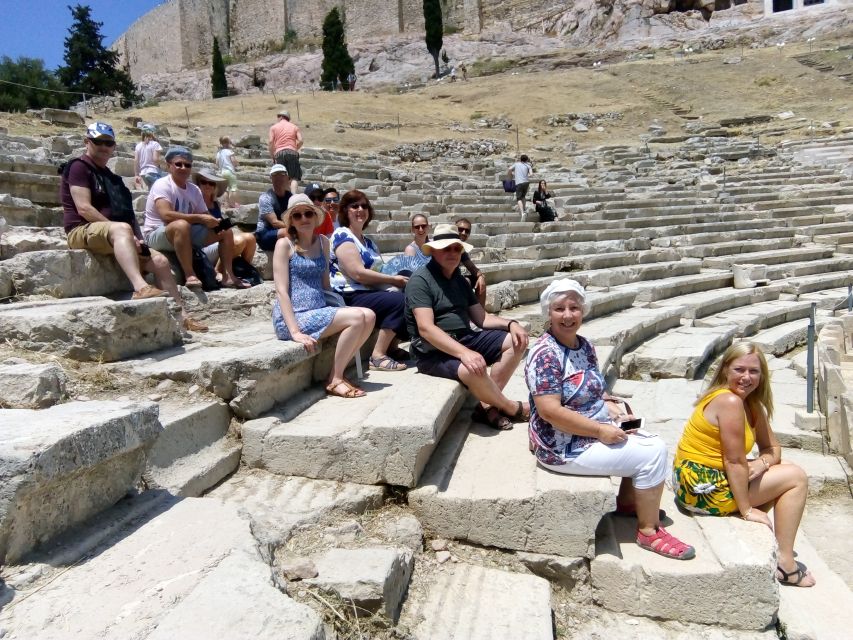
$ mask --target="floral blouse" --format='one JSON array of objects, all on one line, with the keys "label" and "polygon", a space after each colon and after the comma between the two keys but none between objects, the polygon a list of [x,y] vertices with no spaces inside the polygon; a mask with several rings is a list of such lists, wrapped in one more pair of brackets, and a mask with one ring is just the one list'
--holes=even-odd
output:
[{"label": "floral blouse", "polygon": [[538,460],[544,464],[558,466],[577,456],[595,442],[597,438],[568,434],[555,428],[538,414],[533,397],[545,395],[561,395],[561,405],[597,422],[610,422],[610,417],[603,398],[605,390],[605,380],[598,368],[597,359],[593,345],[583,337],[578,336],[579,344],[575,350],[563,345],[547,332],[535,342],[528,355],[525,366],[525,378],[530,394],[531,416],[529,426],[529,436]]},{"label": "floral blouse", "polygon": [[375,244],[365,235],[363,244],[348,227],[340,227],[334,230],[331,240],[330,265],[331,285],[336,291],[349,293],[360,290],[372,290],[370,286],[363,285],[347,277],[339,267],[336,255],[337,248],[350,241],[356,246],[365,268],[379,272],[383,264],[383,260]]}]

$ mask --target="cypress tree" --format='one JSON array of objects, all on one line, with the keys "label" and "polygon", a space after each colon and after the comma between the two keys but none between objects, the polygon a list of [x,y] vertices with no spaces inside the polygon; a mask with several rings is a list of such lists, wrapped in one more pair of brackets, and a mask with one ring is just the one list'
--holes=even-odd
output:
[{"label": "cypress tree", "polygon": [[331,9],[324,20],[322,29],[323,35],[323,57],[321,79],[321,87],[325,90],[332,90],[337,82],[345,83],[348,75],[354,72],[354,64],[346,46],[344,23],[337,8]]},{"label": "cypress tree", "polygon": [[[119,54],[103,47],[103,35],[99,32],[103,24],[92,19],[90,6],[79,5],[69,6],[73,21],[72,25],[68,30],[69,35],[64,42],[65,53],[64,57],[65,65],[57,69],[57,75],[62,83],[71,91],[94,95],[122,95],[122,107],[129,107],[140,98],[127,70],[118,66]],[[68,105],[79,100],[80,96],[69,96]]]},{"label": "cypress tree", "polygon": [[228,95],[228,89],[225,71],[225,67],[219,46],[218,39],[214,36],[212,58],[212,73],[211,77],[212,87],[212,98],[224,97]]},{"label": "cypress tree", "polygon": [[423,0],[423,9],[425,24],[425,40],[427,48],[434,60],[435,68],[435,77],[439,78],[439,57],[443,44],[443,25],[440,0]]}]

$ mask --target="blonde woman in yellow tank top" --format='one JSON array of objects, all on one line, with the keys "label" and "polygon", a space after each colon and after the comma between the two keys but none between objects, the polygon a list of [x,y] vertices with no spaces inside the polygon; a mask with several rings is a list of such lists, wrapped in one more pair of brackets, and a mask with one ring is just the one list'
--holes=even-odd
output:
[{"label": "blonde woman in yellow tank top", "polygon": [[[750,342],[741,342],[730,347],[723,355],[715,376],[708,389],[698,401],[680,439],[675,457],[673,483],[678,503],[687,510],[706,515],[726,515],[739,513],[743,519],[765,525],[774,530],[778,546],[777,578],[780,583],[808,587],[815,585],[815,579],[804,565],[795,560],[793,547],[807,496],[808,479],[801,467],[781,460],[781,447],[770,426],[773,404],[767,362],[760,348]],[[759,449],[758,458],[747,458],[756,442]],[[767,513],[773,508],[773,522]]]}]

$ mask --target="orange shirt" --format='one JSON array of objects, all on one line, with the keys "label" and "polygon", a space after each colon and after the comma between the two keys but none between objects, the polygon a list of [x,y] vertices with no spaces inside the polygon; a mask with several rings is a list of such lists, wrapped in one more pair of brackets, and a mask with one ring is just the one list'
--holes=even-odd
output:
[{"label": "orange shirt", "polygon": [[334,223],[332,217],[327,212],[323,218],[323,222],[319,226],[315,228],[314,233],[316,235],[324,235],[328,237],[333,233],[334,229]]},{"label": "orange shirt", "polygon": [[285,119],[282,119],[270,128],[269,133],[269,142],[273,143],[273,148],[275,153],[284,150],[288,150],[298,151],[298,139],[297,135],[300,129],[297,126]]}]

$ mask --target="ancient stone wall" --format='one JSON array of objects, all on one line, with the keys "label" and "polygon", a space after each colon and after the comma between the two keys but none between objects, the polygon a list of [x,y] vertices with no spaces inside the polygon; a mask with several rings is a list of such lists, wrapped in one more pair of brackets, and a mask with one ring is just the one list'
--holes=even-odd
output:
[{"label": "ancient stone wall", "polygon": [[229,26],[230,0],[180,0],[179,5],[181,31],[182,35],[183,59],[186,67],[207,66],[212,65],[213,40],[215,36],[219,40],[221,53],[226,54],[229,50]]},{"label": "ancient stone wall", "polygon": [[178,71],[188,66],[183,57],[179,3],[175,0],[155,8],[133,23],[129,29],[115,41],[111,48],[118,52],[122,64],[129,66],[134,79],[146,74]]}]

